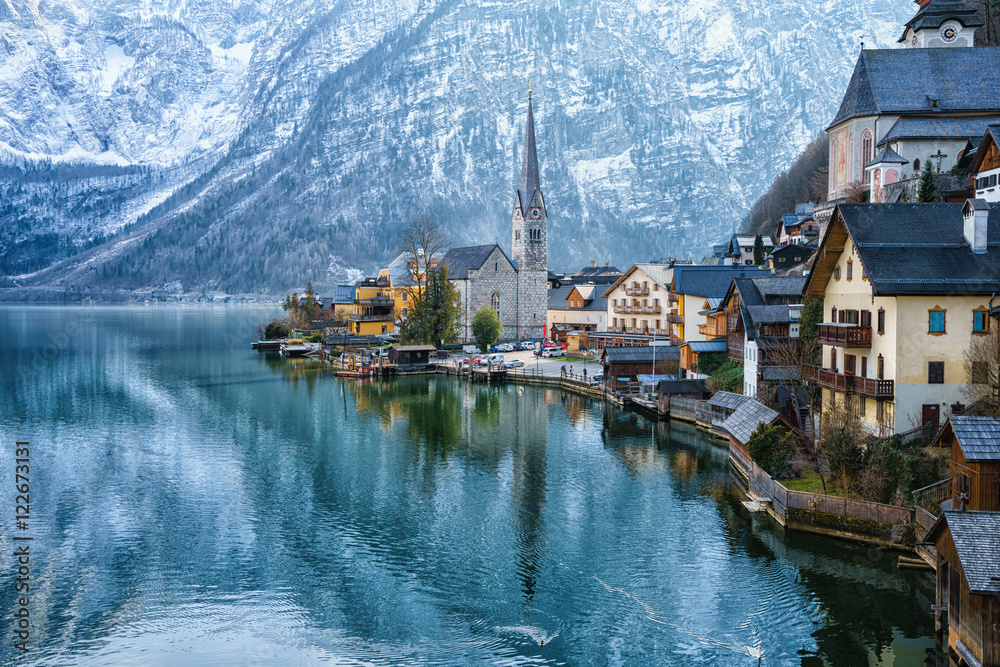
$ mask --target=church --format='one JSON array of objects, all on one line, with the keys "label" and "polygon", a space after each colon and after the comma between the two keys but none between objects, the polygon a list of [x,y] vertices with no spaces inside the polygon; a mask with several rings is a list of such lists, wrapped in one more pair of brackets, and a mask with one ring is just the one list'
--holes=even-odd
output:
[{"label": "church", "polygon": [[491,307],[497,312],[503,325],[502,340],[541,340],[545,334],[547,299],[547,213],[540,184],[531,93],[530,89],[519,187],[515,193],[512,214],[512,251],[510,256],[497,244],[451,248],[441,261],[448,267],[449,278],[460,294],[462,313],[459,331],[460,340],[469,341],[473,339],[471,327],[474,316],[482,307]]},{"label": "church", "polygon": [[907,24],[899,40],[903,49],[862,49],[837,115],[828,127],[830,158],[828,201],[841,201],[858,185],[870,189],[872,202],[886,202],[885,186],[919,177],[923,169],[946,172],[959,164],[970,142],[978,143],[988,126],[1000,123],[1000,69],[994,65],[1000,61],[1000,47],[974,46],[975,31],[984,24],[962,0],[916,0],[919,10]]}]

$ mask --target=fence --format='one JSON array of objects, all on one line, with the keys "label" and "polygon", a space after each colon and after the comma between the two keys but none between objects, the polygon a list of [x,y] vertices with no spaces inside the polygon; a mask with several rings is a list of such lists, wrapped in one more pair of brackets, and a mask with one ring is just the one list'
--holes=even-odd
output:
[{"label": "fence", "polygon": [[941,503],[952,497],[952,480],[949,478],[917,490],[913,492],[913,498],[915,506],[923,508],[930,513],[935,516],[941,513]]},{"label": "fence", "polygon": [[[754,462],[743,460],[739,453],[731,449],[731,454],[735,454],[738,462],[748,473],[750,488],[754,494],[764,499],[770,499],[774,510],[783,518],[788,519],[789,510],[799,510],[893,525],[905,525],[914,521],[914,512],[906,508],[867,501],[789,490],[775,480]],[[745,467],[749,462],[749,470]]]},{"label": "fence", "polygon": [[937,518],[936,516],[922,507],[917,507],[915,511],[915,517],[917,524],[921,526],[926,532],[936,522]]}]

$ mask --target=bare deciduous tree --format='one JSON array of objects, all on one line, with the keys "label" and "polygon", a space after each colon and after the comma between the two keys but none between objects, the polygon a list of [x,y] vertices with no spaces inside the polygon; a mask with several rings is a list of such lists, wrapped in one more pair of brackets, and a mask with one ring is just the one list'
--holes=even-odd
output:
[{"label": "bare deciduous tree", "polygon": [[964,365],[968,384],[963,391],[970,403],[976,406],[979,414],[1000,415],[1000,327],[994,325],[986,336],[973,336],[969,346],[964,353]]}]

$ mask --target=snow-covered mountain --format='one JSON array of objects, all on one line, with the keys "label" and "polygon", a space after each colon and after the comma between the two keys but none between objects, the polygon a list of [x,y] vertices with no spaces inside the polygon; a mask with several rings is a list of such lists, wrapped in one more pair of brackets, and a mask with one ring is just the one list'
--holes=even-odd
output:
[{"label": "snow-covered mountain", "polygon": [[600,3],[559,0],[171,0],[155,3],[145,0],[4,0],[0,10],[0,269],[16,285],[143,287],[180,281],[185,289],[275,290],[314,281],[328,283],[352,266],[369,269],[393,250],[398,230],[413,217],[433,217],[447,226],[457,244],[509,239],[509,220],[530,79],[533,83],[540,162],[551,228],[550,265],[560,270],[593,258],[621,264],[667,256],[695,256],[737,225],[751,203],[833,116],[863,38],[869,46],[890,47],[912,10],[905,0],[806,3],[801,0],[606,0]]}]

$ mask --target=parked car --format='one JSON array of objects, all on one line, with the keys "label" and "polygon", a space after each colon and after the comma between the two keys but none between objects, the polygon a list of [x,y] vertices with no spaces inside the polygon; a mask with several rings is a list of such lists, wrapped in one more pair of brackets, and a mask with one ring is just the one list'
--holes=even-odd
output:
[{"label": "parked car", "polygon": [[514,352],[515,348],[513,344],[509,343],[504,343],[496,347],[498,352]]},{"label": "parked car", "polygon": [[504,367],[510,369],[517,368],[525,366],[525,361],[518,359],[513,359],[504,362]]},{"label": "parked car", "polygon": [[496,365],[502,365],[504,362],[504,354],[490,354],[486,359],[489,364]]},{"label": "parked car", "polygon": [[539,345],[537,349],[535,349],[535,356],[543,356],[543,352],[549,349],[555,349],[559,347],[557,344],[551,341],[542,341]]},{"label": "parked car", "polygon": [[530,341],[522,341],[520,344],[522,350],[531,350],[535,349],[535,342],[528,340]]},{"label": "parked car", "polygon": [[542,355],[544,358],[555,357],[560,357],[565,355],[564,351],[560,348],[557,347],[553,348],[548,348],[544,350]]},{"label": "parked car", "polygon": [[604,373],[599,373],[592,376],[591,381],[592,384],[602,384],[604,380]]}]

